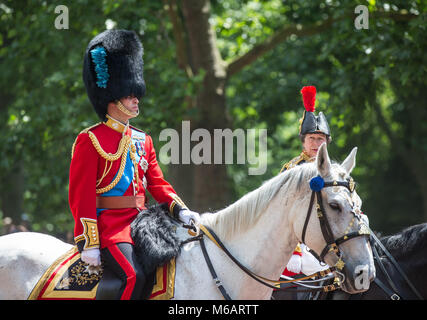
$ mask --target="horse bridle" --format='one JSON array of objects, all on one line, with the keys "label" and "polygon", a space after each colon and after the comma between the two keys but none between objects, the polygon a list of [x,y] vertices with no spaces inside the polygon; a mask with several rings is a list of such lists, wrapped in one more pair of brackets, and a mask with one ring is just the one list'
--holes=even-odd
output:
[{"label": "horse bridle", "polygon": [[[364,223],[359,223],[359,231],[347,232],[341,237],[335,239],[327,217],[325,213],[321,192],[322,188],[333,187],[346,187],[350,192],[351,195],[355,189],[355,182],[351,177],[346,181],[331,181],[325,182],[323,178],[320,175],[310,180],[310,186],[312,193],[302,233],[302,243],[305,243],[305,237],[308,224],[310,219],[315,197],[317,201],[316,205],[316,209],[321,229],[326,245],[319,255],[313,250],[311,248],[310,251],[320,262],[325,263],[324,260],[325,256],[330,252],[336,255],[338,259],[334,267],[340,271],[344,270],[345,264],[342,258],[342,253],[339,248],[341,244],[351,239],[362,236],[369,238],[370,234],[369,230]],[[361,212],[359,208],[353,206],[351,211],[354,216],[349,225],[346,231],[353,225],[355,217],[360,221],[361,217]]]},{"label": "horse bridle", "polygon": [[[323,236],[327,244],[319,256],[311,249],[311,253],[322,262],[328,252],[333,251],[338,257],[338,261],[333,267],[299,279],[282,281],[271,280],[257,275],[249,270],[244,266],[231,254],[212,230],[206,226],[200,225],[201,235],[198,229],[194,227],[193,232],[198,235],[193,240],[199,240],[204,257],[213,278],[218,288],[226,300],[231,300],[221,282],[218,278],[211,262],[204,243],[203,235],[208,236],[217,246],[221,248],[236,265],[251,277],[265,286],[278,290],[283,290],[287,288],[278,288],[277,285],[283,283],[291,283],[320,276],[324,277],[331,272],[338,270],[342,271],[345,264],[342,259],[342,255],[339,249],[339,245],[351,239],[361,236],[370,236],[368,228],[363,228],[364,224],[360,224],[359,231],[347,233],[345,235],[335,240],[323,206],[321,190],[326,187],[335,187],[344,186],[352,193],[355,189],[355,184],[352,178],[347,181],[338,181],[326,182],[319,176],[312,178],[309,185],[312,191],[309,207],[303,229],[302,238],[304,244],[306,231],[311,214],[314,202],[315,195],[317,199],[316,208]],[[326,292],[335,290],[341,286],[341,281],[336,278],[333,284],[320,287],[320,289]],[[352,212],[354,215],[350,227],[355,218],[360,219],[360,213],[358,208],[353,208]],[[303,289],[298,291],[312,292],[320,290],[318,289]],[[271,286],[268,282],[276,284]]]}]

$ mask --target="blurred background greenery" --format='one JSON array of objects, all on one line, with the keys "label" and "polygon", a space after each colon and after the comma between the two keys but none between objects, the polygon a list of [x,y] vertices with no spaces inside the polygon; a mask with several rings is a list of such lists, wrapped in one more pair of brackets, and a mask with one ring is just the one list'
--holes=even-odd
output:
[{"label": "blurred background greenery", "polygon": [[[268,168],[264,175],[248,175],[248,165],[161,165],[165,175],[189,207],[195,211],[217,210],[234,201],[278,173],[283,164],[299,154],[301,147],[297,134],[303,106],[299,90],[305,85],[315,85],[318,91],[316,110],[326,113],[334,139],[328,150],[333,160],[342,161],[354,146],[358,146],[357,165],[352,174],[358,184],[358,192],[374,229],[386,233],[395,232],[406,226],[427,221],[427,100],[425,96],[427,92],[427,0],[362,1],[340,0],[307,1],[297,0],[163,0],[41,1],[0,1],[0,120],[0,233],[10,232],[13,226],[52,234],[68,240],[73,229],[73,221],[68,205],[68,175],[71,147],[76,136],[83,129],[99,121],[88,100],[82,80],[82,66],[85,47],[92,37],[107,28],[133,29],[139,34],[143,44],[147,94],[142,103],[142,114],[131,123],[153,136],[157,152],[162,147],[158,134],[165,128],[181,128],[181,120],[191,120],[191,129],[205,128],[211,131],[215,128],[263,128],[268,130]],[[356,30],[354,9],[361,3],[369,8],[369,29]],[[55,29],[55,8],[58,4],[68,6],[69,29]]]}]

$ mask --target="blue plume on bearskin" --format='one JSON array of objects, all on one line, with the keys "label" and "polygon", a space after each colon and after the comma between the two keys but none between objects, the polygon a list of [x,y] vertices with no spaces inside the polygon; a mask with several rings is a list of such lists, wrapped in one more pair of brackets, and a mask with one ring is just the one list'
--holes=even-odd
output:
[{"label": "blue plume on bearskin", "polygon": [[95,64],[95,70],[98,81],[95,83],[101,88],[106,88],[109,77],[108,71],[108,67],[106,63],[106,56],[107,54],[105,50],[102,46],[98,46],[90,51],[93,63]]}]

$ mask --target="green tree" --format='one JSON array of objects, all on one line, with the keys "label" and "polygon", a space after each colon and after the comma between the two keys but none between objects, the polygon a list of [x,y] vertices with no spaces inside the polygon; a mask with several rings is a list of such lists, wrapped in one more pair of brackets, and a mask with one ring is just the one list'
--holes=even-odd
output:
[{"label": "green tree", "polygon": [[[425,221],[427,217],[427,197],[425,161],[427,149],[426,134],[426,99],[422,96],[426,88],[425,38],[426,0],[367,1],[335,0],[331,1],[227,0],[99,1],[75,0],[69,4],[69,30],[57,30],[54,26],[56,3],[37,1],[3,1],[0,6],[0,117],[4,124],[0,129],[0,204],[3,215],[19,221],[25,212],[36,230],[60,232],[71,230],[72,221],[67,202],[69,157],[72,143],[80,131],[98,121],[87,98],[81,78],[83,54],[89,40],[108,26],[136,30],[143,41],[147,95],[143,100],[142,113],[133,123],[153,136],[158,151],[161,145],[157,138],[163,128],[180,128],[181,120],[191,120],[191,129],[268,128],[268,170],[264,176],[248,176],[247,165],[163,165],[166,176],[187,204],[194,210],[216,210],[228,204],[277,173],[283,164],[299,153],[298,122],[303,110],[299,91],[303,85],[316,85],[319,91],[317,109],[326,113],[329,118],[334,140],[329,152],[340,161],[355,145],[359,146],[358,163],[353,175],[359,183],[358,191],[364,200],[364,207],[375,227],[390,231],[405,225]],[[369,30],[356,30],[354,9],[359,3],[369,6]]]}]

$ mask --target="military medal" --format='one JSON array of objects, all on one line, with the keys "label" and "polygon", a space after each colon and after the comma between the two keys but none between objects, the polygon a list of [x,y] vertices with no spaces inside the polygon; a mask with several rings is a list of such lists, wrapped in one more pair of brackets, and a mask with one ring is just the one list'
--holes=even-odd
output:
[{"label": "military medal", "polygon": [[141,158],[140,162],[139,163],[140,166],[144,172],[146,172],[148,168],[148,163],[146,159],[145,158]]},{"label": "military medal", "polygon": [[145,155],[145,152],[144,147],[141,141],[137,141],[135,144],[137,151],[138,155],[141,157]]}]

